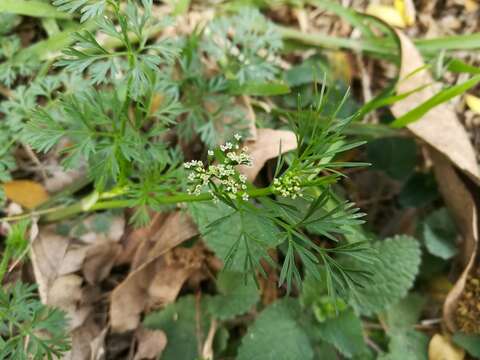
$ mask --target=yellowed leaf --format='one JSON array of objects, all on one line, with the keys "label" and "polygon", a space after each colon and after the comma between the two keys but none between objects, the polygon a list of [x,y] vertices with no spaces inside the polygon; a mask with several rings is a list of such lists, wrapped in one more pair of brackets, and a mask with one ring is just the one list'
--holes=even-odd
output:
[{"label": "yellowed leaf", "polygon": [[334,78],[337,79],[341,79],[345,81],[345,83],[351,83],[353,77],[352,70],[352,66],[349,61],[347,53],[342,51],[335,51],[333,52],[329,52],[327,56],[328,56],[332,69]]},{"label": "yellowed leaf", "polygon": [[464,4],[465,8],[467,11],[468,12],[473,13],[471,12],[476,12],[479,8],[479,2],[478,4],[477,0],[464,0]]},{"label": "yellowed leaf", "polygon": [[366,13],[373,16],[377,17],[382,20],[389,24],[389,25],[401,28],[406,28],[407,24],[402,13],[398,11],[398,9],[392,6],[376,4],[370,4],[367,8]]},{"label": "yellowed leaf", "polygon": [[32,209],[36,207],[46,201],[49,197],[48,193],[42,185],[34,181],[28,180],[14,180],[3,184],[6,197],[10,200],[28,209]]},{"label": "yellowed leaf", "polygon": [[432,338],[429,344],[428,352],[429,360],[463,360],[465,356],[465,351],[451,343],[449,339],[445,336],[439,334],[435,334]]},{"label": "yellowed leaf", "polygon": [[415,24],[415,17],[416,13],[414,4],[412,0],[395,0],[394,5],[397,10],[401,15],[403,17],[404,21],[407,26],[411,26]]},{"label": "yellowed leaf", "polygon": [[480,98],[473,95],[467,94],[465,96],[465,101],[468,107],[474,112],[478,114],[480,114]]}]

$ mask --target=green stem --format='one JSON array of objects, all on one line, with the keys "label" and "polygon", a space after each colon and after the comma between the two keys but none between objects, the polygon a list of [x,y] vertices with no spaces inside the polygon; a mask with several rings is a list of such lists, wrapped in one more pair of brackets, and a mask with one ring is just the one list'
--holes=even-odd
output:
[{"label": "green stem", "polygon": [[[124,208],[132,207],[134,204],[130,199],[121,199],[100,201],[90,206],[85,206],[86,201],[89,197],[88,195],[86,198],[74,204],[64,207],[58,207],[35,211],[25,214],[8,217],[0,218],[0,221],[16,221],[28,218],[34,216],[40,216],[42,221],[51,222],[68,218],[78,214],[92,212],[98,210],[102,210]],[[213,196],[209,193],[205,193],[198,195],[193,195],[183,193],[175,195],[164,196],[157,199],[157,203],[162,204],[175,204],[192,202],[207,201],[212,200]],[[250,197],[255,198],[269,195],[273,193],[273,187],[266,187],[264,188],[255,188],[248,191],[247,192]]]}]

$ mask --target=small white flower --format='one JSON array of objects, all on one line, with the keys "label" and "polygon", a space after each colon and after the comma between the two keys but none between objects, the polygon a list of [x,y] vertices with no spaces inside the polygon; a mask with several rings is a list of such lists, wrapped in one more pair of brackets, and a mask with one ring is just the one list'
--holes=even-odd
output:
[{"label": "small white flower", "polygon": [[234,138],[238,141],[239,141],[243,138],[242,137],[240,134],[236,133],[235,135],[234,133]]},{"label": "small white flower", "polygon": [[208,150],[208,154],[209,156],[213,156],[214,155],[214,151],[212,150]]}]

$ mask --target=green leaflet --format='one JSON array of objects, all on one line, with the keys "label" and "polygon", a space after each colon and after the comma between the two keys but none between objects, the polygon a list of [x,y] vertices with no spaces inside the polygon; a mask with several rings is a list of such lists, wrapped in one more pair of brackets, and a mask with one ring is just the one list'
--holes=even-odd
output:
[{"label": "green leaflet", "polygon": [[427,217],[423,225],[423,237],[427,250],[433,255],[445,260],[452,258],[458,251],[455,242],[457,231],[455,226],[446,208],[442,208],[434,212]]},{"label": "green leaflet", "polygon": [[25,284],[21,282],[17,282],[0,288],[0,312],[1,316],[0,327],[0,359],[45,359],[62,358],[71,346],[67,331],[67,318],[65,313],[61,310],[45,306],[37,299],[36,286]]},{"label": "green leaflet", "polygon": [[59,11],[54,7],[45,2],[33,0],[26,1],[24,0],[2,0],[0,3],[0,12],[4,12],[35,17],[42,17],[64,19],[68,19],[72,17],[72,16],[66,13]]},{"label": "green leaflet", "polygon": [[335,346],[341,353],[347,357],[350,357],[357,354],[363,353],[366,349],[363,336],[361,320],[357,317],[352,309],[341,312],[337,317],[328,319],[324,322],[316,324],[315,330],[319,337]]},{"label": "green leaflet", "polygon": [[352,298],[351,303],[357,311],[363,314],[368,315],[378,312],[397,302],[405,296],[412,285],[418,272],[421,260],[421,253],[419,244],[416,239],[408,236],[396,236],[374,244],[378,252],[379,261],[370,267],[373,275],[367,286],[358,289]]},{"label": "green leaflet", "polygon": [[480,358],[480,335],[476,334],[467,334],[458,332],[453,335],[453,342],[458,345],[465,349],[471,356],[476,358]]},{"label": "green leaflet", "polygon": [[363,337],[363,331],[361,321],[351,308],[346,305],[344,301],[340,298],[335,299],[327,295],[327,289],[324,281],[319,281],[311,276],[307,276],[303,283],[300,301],[303,307],[309,307],[312,309],[314,316],[309,316],[309,335],[315,340],[316,346],[323,341],[333,345],[346,357],[363,354],[366,352],[366,348]]},{"label": "green leaflet", "polygon": [[292,299],[286,299],[276,302],[269,306],[263,311],[260,314],[249,328],[247,333],[244,337],[238,352],[237,360],[306,360],[313,359],[313,351],[306,333],[297,322],[300,313],[300,309],[297,302]]},{"label": "green leaflet", "polygon": [[[190,360],[195,359],[200,355],[197,351],[197,341],[202,341],[202,339],[197,339],[196,322],[196,309],[194,296],[190,295],[179,299],[174,303],[169,305],[163,310],[149,314],[144,321],[144,325],[148,328],[160,329],[164,331],[168,340],[167,346],[162,354],[162,359],[167,360]],[[200,329],[204,335],[208,332],[209,322],[204,315],[201,319]]]},{"label": "green leaflet", "polygon": [[380,360],[428,360],[428,344],[429,338],[423,333],[413,330],[403,331],[394,335],[389,344],[389,353],[383,355],[378,358]]},{"label": "green leaflet", "polygon": [[383,312],[381,315],[389,329],[392,331],[411,329],[416,324],[420,317],[421,313],[426,301],[422,296],[413,293],[410,294],[399,302],[389,307],[387,311]]},{"label": "green leaflet", "polygon": [[226,261],[230,259],[230,270],[248,272],[250,266],[249,261],[258,262],[263,257],[267,256],[266,251],[267,248],[272,248],[280,244],[283,240],[280,236],[280,232],[272,222],[265,218],[249,212],[241,211],[236,211],[223,203],[206,202],[189,204],[190,213],[197,224],[204,239],[208,247],[212,249],[221,260]]},{"label": "green leaflet", "polygon": [[[219,275],[217,283],[220,294],[213,296],[203,296],[197,305],[192,295],[184,296],[160,311],[149,314],[143,323],[147,328],[162,329],[166,333],[168,341],[166,349],[162,355],[162,359],[183,360],[189,360],[198,358],[198,343],[204,344],[211,322],[214,318],[221,321],[231,319],[248,311],[259,299],[258,291],[253,281],[244,277],[241,273],[230,272],[226,271]],[[215,354],[220,353],[226,345],[225,337],[229,335],[224,327],[220,327],[215,335],[214,346]],[[202,338],[198,338],[197,322],[199,317],[196,310],[200,310],[200,331]]]},{"label": "green leaflet", "polygon": [[383,171],[388,174],[391,178],[398,180],[404,180],[410,176],[414,171],[417,160],[417,150],[415,141],[411,138],[399,137],[386,137],[382,138],[376,139],[368,143],[367,150],[368,161],[371,162],[374,169]]},{"label": "green leaflet", "polygon": [[259,294],[255,282],[250,278],[246,278],[244,274],[236,272],[224,271],[219,274],[217,281],[217,286],[220,294],[209,298],[207,306],[211,314],[220,320],[225,320],[233,318],[238,315],[242,315],[252,308],[259,301]]},{"label": "green leaflet", "polygon": [[426,359],[428,340],[427,336],[417,331],[413,330],[413,326],[417,323],[420,318],[422,310],[426,302],[424,298],[416,294],[409,294],[408,296],[390,307],[380,315],[384,321],[388,328],[387,332],[389,339],[389,352],[383,355],[380,359],[385,360],[396,360],[405,359],[422,360]]}]

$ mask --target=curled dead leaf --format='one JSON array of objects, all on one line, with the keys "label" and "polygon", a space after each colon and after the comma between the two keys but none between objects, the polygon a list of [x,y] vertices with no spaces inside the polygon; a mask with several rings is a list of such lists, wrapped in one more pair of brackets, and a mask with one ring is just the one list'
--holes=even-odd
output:
[{"label": "curled dead leaf", "polygon": [[[474,265],[478,247],[478,239],[477,210],[473,195],[454,168],[460,169],[476,183],[480,184],[480,175],[474,149],[465,130],[459,122],[453,109],[446,104],[442,104],[429,111],[422,119],[408,125],[408,129],[431,147],[429,152],[432,158],[435,172],[440,191],[457,224],[463,239],[461,258],[464,268],[462,273],[445,300],[443,311],[444,322],[450,331],[455,331],[457,327],[455,316],[455,311],[458,305],[458,301],[464,289],[467,277]],[[400,74],[400,81],[397,87],[398,93],[404,93],[432,83],[433,79],[427,70],[420,54],[408,37],[397,31],[400,40],[402,52]],[[424,88],[392,106],[392,112],[398,117],[422,103],[434,95],[434,91],[430,85]]]},{"label": "curled dead leaf", "polygon": [[159,330],[151,330],[141,327],[135,332],[135,337],[138,343],[137,352],[135,355],[134,360],[154,359],[158,359],[165,348],[167,344],[167,339],[166,335],[163,331]]},{"label": "curled dead leaf", "polygon": [[[480,170],[476,159],[476,155],[467,133],[458,120],[452,107],[444,103],[432,109],[420,120],[412,123],[407,126],[412,133],[448,158],[450,162],[471,177],[476,183],[480,185]],[[404,93],[425,87],[393,105],[391,109],[395,116],[399,117],[430,98],[435,94],[434,86],[427,86],[433,84],[433,78],[426,67],[421,55],[409,38],[401,32],[397,31],[401,46],[401,64],[399,76],[400,80],[397,85],[397,93]]]},{"label": "curled dead leaf", "polygon": [[297,140],[295,135],[292,131],[284,130],[264,129],[257,129],[257,136],[256,140],[244,144],[248,147],[248,152],[251,156],[253,160],[253,166],[251,167],[240,166],[239,171],[247,177],[249,181],[253,181],[268,160],[278,157],[280,153],[284,153],[296,149],[297,145]]}]

